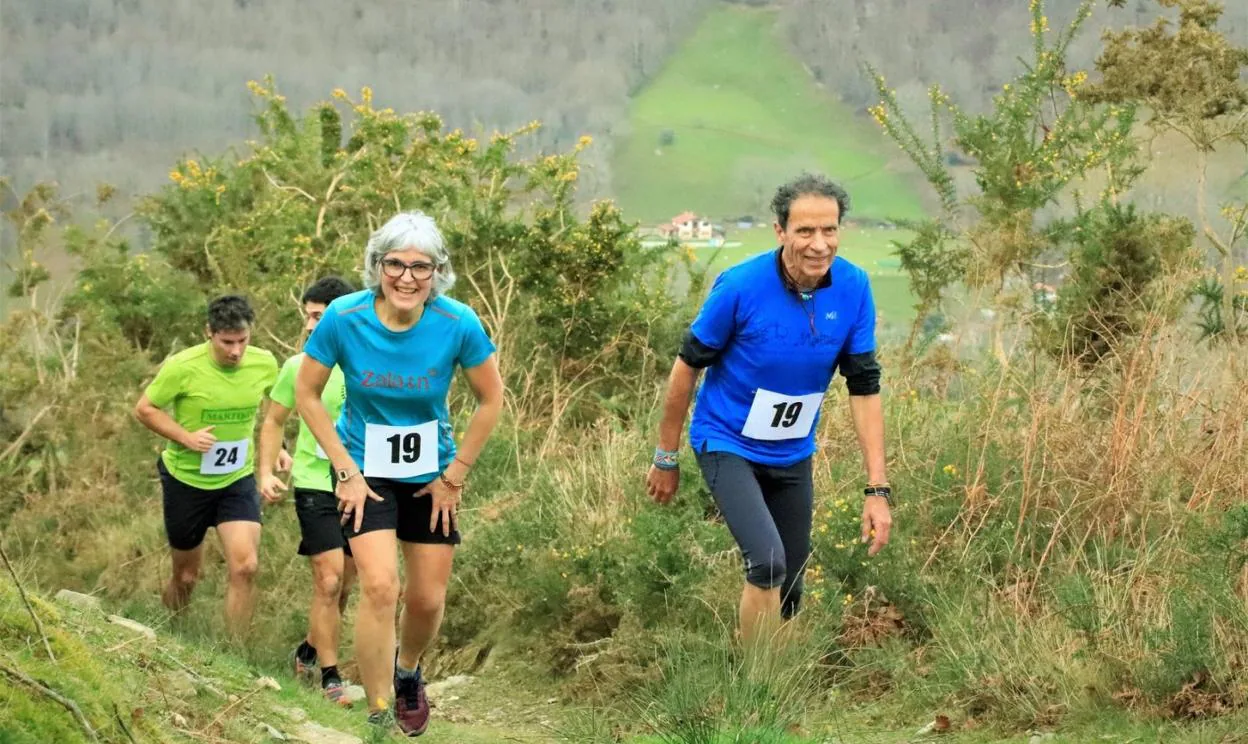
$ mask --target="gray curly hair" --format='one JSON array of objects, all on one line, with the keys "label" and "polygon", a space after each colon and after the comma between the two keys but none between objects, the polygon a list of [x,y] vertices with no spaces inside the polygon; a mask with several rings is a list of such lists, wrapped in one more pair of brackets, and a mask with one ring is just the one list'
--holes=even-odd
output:
[{"label": "gray curly hair", "polygon": [[371,235],[365,249],[362,277],[366,287],[377,293],[380,285],[380,262],[389,253],[413,248],[431,257],[436,266],[430,295],[431,299],[451,289],[455,283],[456,275],[450,263],[450,256],[442,234],[433,218],[420,210],[398,213]]}]

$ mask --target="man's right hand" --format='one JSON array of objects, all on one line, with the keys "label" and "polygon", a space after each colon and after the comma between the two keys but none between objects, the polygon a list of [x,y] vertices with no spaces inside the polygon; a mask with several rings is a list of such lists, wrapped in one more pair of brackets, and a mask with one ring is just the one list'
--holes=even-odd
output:
[{"label": "man's right hand", "polygon": [[680,476],[679,469],[664,470],[652,465],[646,478],[648,495],[658,504],[665,504],[669,503],[678,489]]},{"label": "man's right hand", "polygon": [[275,503],[281,500],[283,492],[287,490],[287,485],[277,477],[271,473],[259,474],[258,481],[259,490],[265,502],[270,504]]},{"label": "man's right hand", "polygon": [[189,432],[182,444],[189,449],[199,452],[208,452],[218,439],[211,433],[214,426],[209,426],[194,432]]}]

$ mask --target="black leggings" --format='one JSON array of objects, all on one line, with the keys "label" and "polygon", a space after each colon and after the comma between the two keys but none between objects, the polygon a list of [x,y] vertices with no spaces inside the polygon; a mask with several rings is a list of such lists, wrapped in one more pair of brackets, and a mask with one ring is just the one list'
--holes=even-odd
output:
[{"label": "black leggings", "polygon": [[737,455],[725,452],[703,452],[696,456],[705,480],[743,555],[747,583],[765,589],[780,587],[783,617],[790,618],[798,612],[802,590],[802,578],[810,552],[813,499],[812,467],[810,458],[786,467],[774,467],[753,463]]}]

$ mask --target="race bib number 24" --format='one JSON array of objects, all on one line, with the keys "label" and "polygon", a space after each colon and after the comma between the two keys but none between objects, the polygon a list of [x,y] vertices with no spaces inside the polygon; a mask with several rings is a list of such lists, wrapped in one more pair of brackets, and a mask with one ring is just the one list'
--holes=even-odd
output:
[{"label": "race bib number 24", "polygon": [[811,431],[823,399],[823,392],[796,396],[777,393],[760,388],[756,393],[742,432],[744,436],[757,440],[774,441],[805,438]]},{"label": "race bib number 24", "polygon": [[200,473],[204,475],[222,475],[236,472],[246,465],[249,445],[249,439],[233,441],[216,441],[209,450],[201,456]]}]

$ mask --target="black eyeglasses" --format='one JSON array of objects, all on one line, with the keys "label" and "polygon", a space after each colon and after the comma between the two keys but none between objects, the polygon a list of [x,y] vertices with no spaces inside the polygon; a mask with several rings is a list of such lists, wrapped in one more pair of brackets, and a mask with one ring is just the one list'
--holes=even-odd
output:
[{"label": "black eyeglasses", "polygon": [[436,267],[433,263],[418,261],[408,264],[393,258],[385,258],[380,263],[383,273],[390,278],[399,279],[403,277],[404,273],[410,270],[413,280],[426,280],[433,276]]}]

